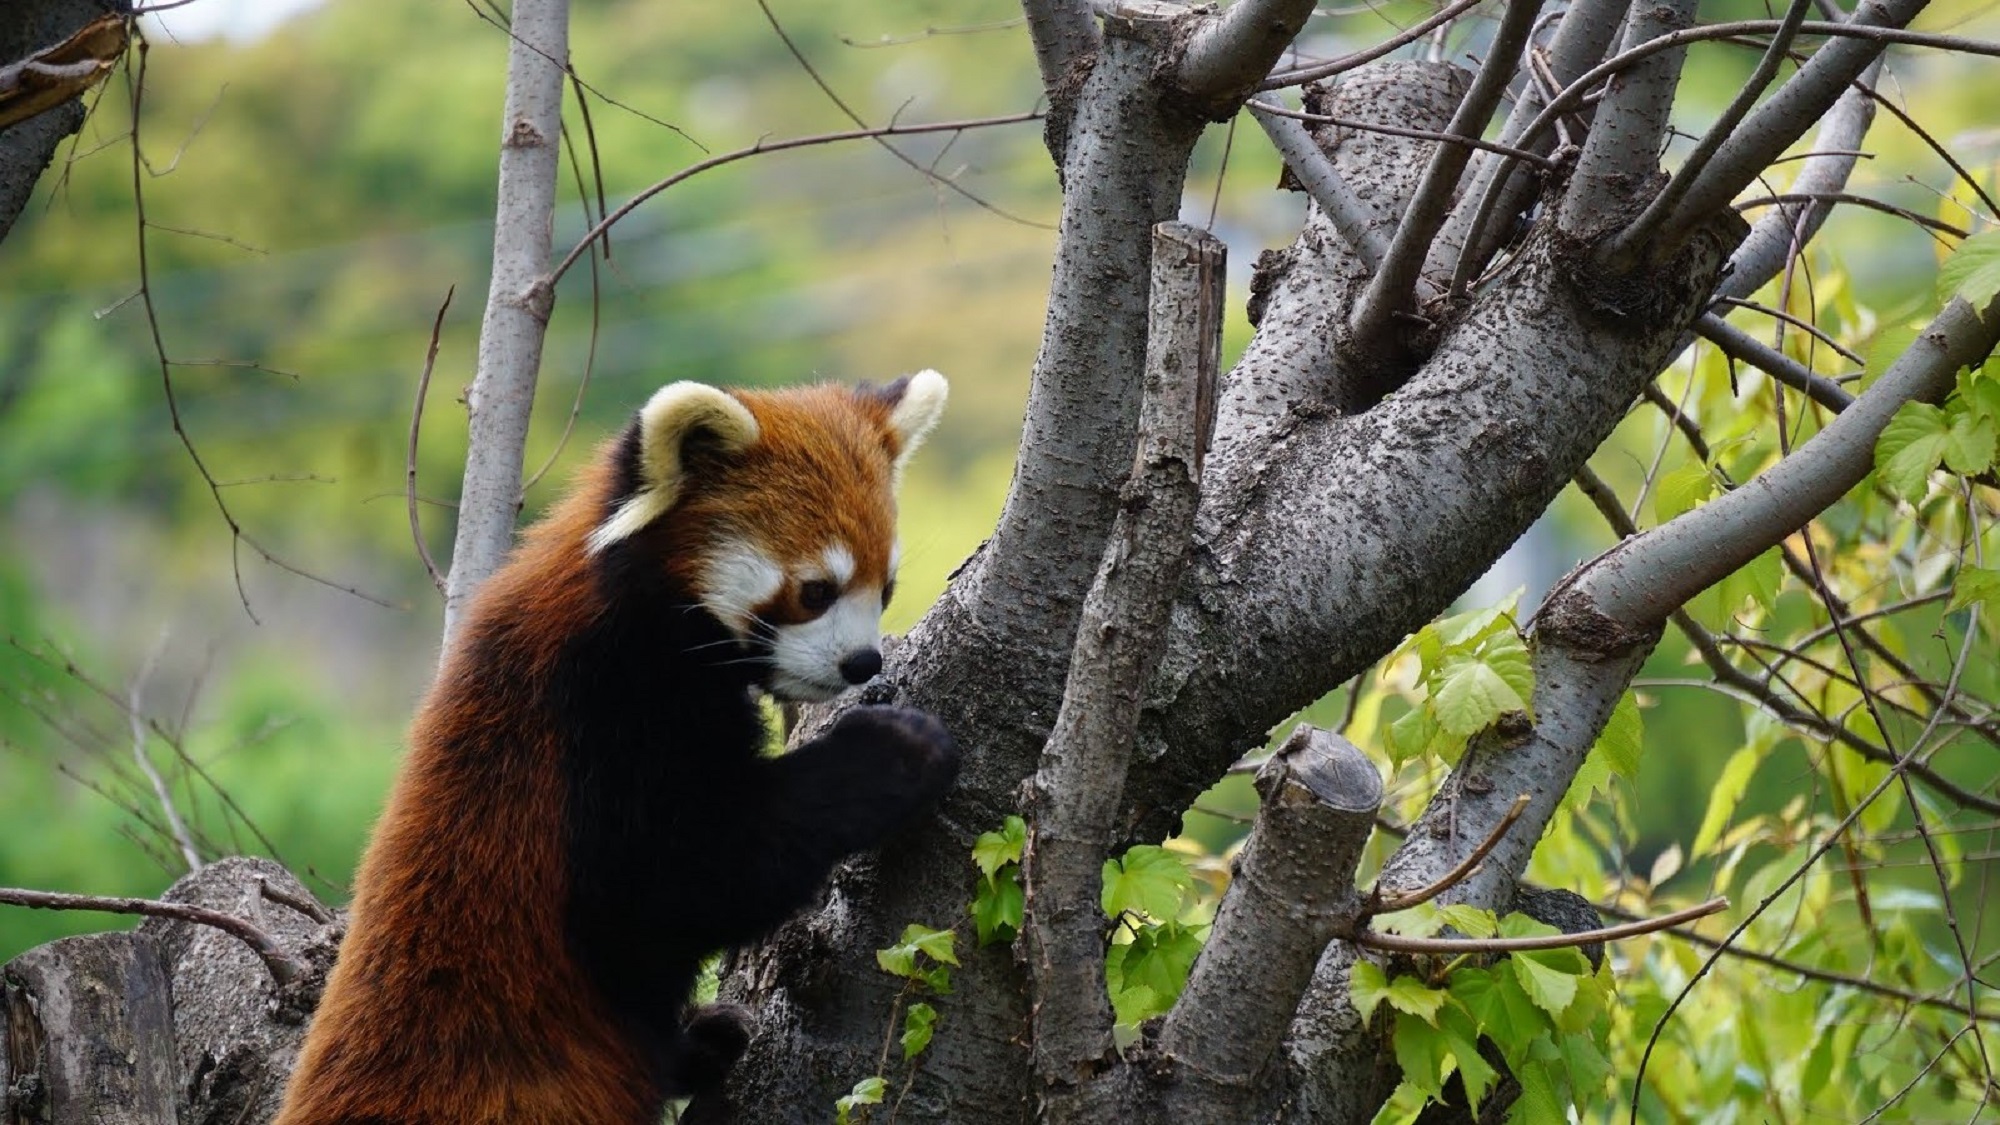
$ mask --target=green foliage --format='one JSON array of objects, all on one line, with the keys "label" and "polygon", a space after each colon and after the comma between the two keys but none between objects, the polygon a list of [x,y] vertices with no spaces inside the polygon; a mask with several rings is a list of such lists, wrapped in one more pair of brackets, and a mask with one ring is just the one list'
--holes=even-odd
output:
[{"label": "green foliage", "polygon": [[981,947],[998,942],[1011,942],[1018,933],[1023,919],[1024,897],[1019,868],[1026,837],[1026,828],[1021,816],[1009,815],[1000,830],[981,834],[975,841],[972,857],[981,874],[974,901],[967,907],[974,921],[978,943]]},{"label": "green foliage", "polygon": [[1962,242],[1940,266],[1936,286],[1937,296],[1941,302],[1948,301],[1954,296],[1961,297],[1976,310],[1982,309],[2000,294],[2000,231],[1988,231],[1973,236]]},{"label": "green foliage", "polygon": [[1409,639],[1389,659],[1390,664],[1408,653],[1416,656],[1415,706],[1389,727],[1386,747],[1394,764],[1432,754],[1449,762],[1458,760],[1468,738],[1510,712],[1530,713],[1534,681],[1527,650],[1512,620],[1513,597],[1501,606],[1454,615],[1429,624]]},{"label": "green foliage", "polygon": [[928,1003],[918,1002],[910,1005],[905,1014],[904,1030],[899,1040],[905,1061],[911,1060],[923,1052],[930,1043],[937,1018],[937,1011]]},{"label": "green foliage", "polygon": [[[1576,949],[1516,951],[1485,963],[1463,962],[1441,969],[1436,982],[1404,971],[1391,978],[1375,962],[1358,961],[1350,972],[1351,998],[1364,1021],[1386,1008],[1393,1013],[1392,1042],[1406,1088],[1427,1099],[1443,1098],[1446,1078],[1458,1074],[1475,1109],[1490,1090],[1499,1072],[1478,1050],[1482,1038],[1491,1041],[1516,1076],[1536,1090],[1513,1107],[1514,1121],[1562,1120],[1569,1105],[1587,1112],[1604,1090],[1610,1072],[1606,1054],[1609,1039],[1611,976],[1594,971]],[[1504,938],[1554,933],[1552,928],[1517,913],[1498,920],[1497,931]],[[1376,1121],[1411,1120],[1412,1099],[1398,1096]],[[1457,916],[1486,931],[1493,918],[1478,911]],[[1447,917],[1441,912],[1410,920],[1418,930]]]},{"label": "green foliage", "polygon": [[876,951],[876,962],[886,973],[920,983],[939,995],[950,993],[950,968],[959,964],[955,951],[956,932],[948,929],[933,929],[912,922],[905,929],[896,943]]},{"label": "green foliage", "polygon": [[837,1125],[848,1125],[856,1119],[853,1115],[857,1109],[881,1104],[887,1089],[886,1080],[879,1076],[869,1076],[858,1081],[847,1094],[838,1099],[835,1104],[837,1113],[836,1119]]},{"label": "green foliage", "polygon": [[1206,939],[1208,926],[1194,922],[1188,910],[1195,905],[1196,881],[1183,860],[1170,849],[1143,844],[1129,849],[1123,857],[1107,860],[1103,868],[1101,902],[1105,915],[1115,923],[1113,941],[1106,958],[1106,982],[1118,1024],[1127,1030],[1169,1010],[1184,989],[1191,966]]}]

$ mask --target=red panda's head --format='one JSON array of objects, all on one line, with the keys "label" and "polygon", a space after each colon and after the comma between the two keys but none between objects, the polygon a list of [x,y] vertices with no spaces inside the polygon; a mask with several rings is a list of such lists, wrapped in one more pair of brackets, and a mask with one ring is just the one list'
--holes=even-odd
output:
[{"label": "red panda's head", "polygon": [[780,699],[822,701],[880,671],[880,617],[893,589],[897,561],[894,488],[902,466],[937,422],[948,394],[943,376],[927,370],[880,387],[813,386],[777,391],[726,391],[690,381],[667,385],[653,396],[613,452],[614,504],[587,538],[590,553],[638,549],[765,663],[761,682]]}]

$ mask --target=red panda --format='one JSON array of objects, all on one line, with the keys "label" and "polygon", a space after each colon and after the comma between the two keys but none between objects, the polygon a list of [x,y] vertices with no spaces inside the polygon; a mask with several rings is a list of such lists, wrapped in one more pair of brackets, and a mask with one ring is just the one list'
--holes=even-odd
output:
[{"label": "red panda", "polygon": [[901,468],[938,419],[948,388],[930,370],[881,387],[732,391],[679,382],[657,392],[477,595],[413,724],[408,755],[357,875],[349,927],[277,1119],[281,1125],[657,1125],[669,1099],[718,1085],[748,1041],[741,1010],[688,1004],[704,956],[760,937],[808,903],[839,859],[880,845],[939,798],[958,771],[957,745],[927,713],[891,706],[855,708],[802,748],[770,758],[756,688],[786,700],[824,700],[880,671],[879,620],[897,569],[893,489]]}]

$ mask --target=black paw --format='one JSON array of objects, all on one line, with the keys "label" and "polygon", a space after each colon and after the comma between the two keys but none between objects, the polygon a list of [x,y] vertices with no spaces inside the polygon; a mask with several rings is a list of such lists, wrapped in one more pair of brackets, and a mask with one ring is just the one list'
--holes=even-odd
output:
[{"label": "black paw", "polygon": [[751,1033],[750,1015],[746,1009],[734,1004],[708,1004],[693,1009],[683,1029],[682,1052],[676,1076],[678,1085],[690,1094],[707,1092],[720,1087],[735,1063],[747,1047]]},{"label": "black paw", "polygon": [[956,778],[961,761],[957,742],[935,717],[921,710],[899,706],[877,705],[852,708],[839,718],[826,736],[831,740],[852,744],[884,757],[893,777],[883,779],[895,782],[921,804],[928,804],[942,795]]}]

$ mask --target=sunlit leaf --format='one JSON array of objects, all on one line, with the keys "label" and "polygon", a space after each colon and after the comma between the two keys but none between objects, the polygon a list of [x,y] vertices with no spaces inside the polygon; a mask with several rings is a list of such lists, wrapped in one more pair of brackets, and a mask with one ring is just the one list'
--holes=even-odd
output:
[{"label": "sunlit leaf", "polygon": [[930,1043],[937,1018],[937,1011],[930,1004],[920,1002],[911,1004],[906,1013],[904,1031],[899,1040],[906,1061],[921,1053]]},{"label": "sunlit leaf", "polygon": [[1441,1097],[1444,1063],[1449,1054],[1449,1049],[1441,1032],[1422,1019],[1400,1012],[1396,1017],[1393,1038],[1394,1053],[1403,1071],[1404,1079],[1435,1098]]},{"label": "sunlit leaf", "polygon": [[1515,953],[1508,961],[1523,989],[1538,1007],[1552,1015],[1560,1015],[1575,998],[1578,985],[1577,977],[1550,967],[1529,953]]},{"label": "sunlit leaf", "polygon": [[1996,447],[1996,424],[1993,419],[1975,415],[1968,411],[1953,411],[1943,453],[1943,464],[1952,472],[1962,474],[1977,474],[1983,472],[1993,464]]},{"label": "sunlit leaf", "polygon": [[972,851],[973,860],[983,875],[989,878],[1004,864],[1020,862],[1025,841],[1025,824],[1021,816],[1011,815],[1006,817],[1001,830],[982,833],[975,841]]},{"label": "sunlit leaf", "polygon": [[1385,997],[1392,1008],[1435,1024],[1438,1011],[1445,1003],[1449,995],[1444,990],[1430,988],[1417,978],[1406,974],[1400,974],[1389,983]]},{"label": "sunlit leaf", "polygon": [[2000,569],[1991,569],[1965,565],[1959,571],[1954,581],[1952,595],[1947,605],[1947,612],[1955,612],[1977,603],[1992,612],[2000,603]]},{"label": "sunlit leaf", "polygon": [[1128,910],[1140,912],[1156,920],[1172,920],[1179,912],[1183,895],[1193,887],[1193,880],[1182,861],[1166,849],[1152,845],[1141,845],[1130,848],[1122,858],[1107,860],[1103,866],[1101,904],[1106,915],[1114,918]]},{"label": "sunlit leaf", "polygon": [[979,881],[970,911],[975,923],[976,938],[982,947],[993,943],[1011,941],[1018,933],[1023,920],[1024,894],[1020,884],[1018,867],[1008,866],[1001,869],[992,878]]},{"label": "sunlit leaf", "polygon": [[1389,983],[1384,971],[1374,961],[1356,960],[1349,972],[1350,995],[1357,1012],[1364,1022],[1371,1019],[1376,1009],[1387,996]]},{"label": "sunlit leaf", "polygon": [[1955,296],[1962,298],[1977,311],[1982,311],[2000,292],[2000,231],[1990,231],[1969,237],[1940,265],[1937,283],[1939,300],[1948,301]]},{"label": "sunlit leaf", "polygon": [[1910,402],[1903,405],[1886,425],[1876,445],[1875,466],[1879,482],[1893,494],[1910,501],[1920,499],[1925,490],[1929,473],[1941,464],[1947,441],[1947,428],[1942,409],[1926,403]]},{"label": "sunlit leaf", "polygon": [[1699,506],[1714,496],[1715,486],[1713,475],[1707,466],[1699,462],[1692,462],[1678,467],[1660,475],[1654,484],[1653,499],[1655,514],[1658,522],[1665,523]]},{"label": "sunlit leaf", "polygon": [[1736,751],[1725,765],[1711,792],[1710,798],[1691,850],[1694,857],[1708,856],[1734,812],[1760,760],[1760,756],[1754,748],[1746,746]]},{"label": "sunlit leaf", "polygon": [[1611,769],[1619,776],[1628,780],[1636,780],[1643,751],[1643,722],[1636,698],[1629,691],[1621,695],[1594,746],[1593,752],[1601,752]]},{"label": "sunlit leaf", "polygon": [[881,1076],[870,1076],[857,1082],[848,1094],[836,1100],[837,1125],[848,1125],[853,1110],[862,1106],[881,1104],[887,1089],[887,1082]]},{"label": "sunlit leaf", "polygon": [[1508,710],[1525,710],[1527,701],[1494,669],[1472,657],[1456,656],[1448,658],[1437,675],[1433,705],[1439,724],[1446,732],[1461,737],[1468,737],[1490,725]]}]

